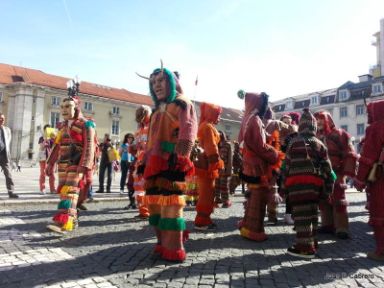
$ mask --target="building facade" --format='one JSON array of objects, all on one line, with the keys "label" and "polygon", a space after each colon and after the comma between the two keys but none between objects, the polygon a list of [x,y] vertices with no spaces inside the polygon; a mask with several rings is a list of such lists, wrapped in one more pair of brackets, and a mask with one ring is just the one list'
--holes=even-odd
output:
[{"label": "building facade", "polygon": [[384,76],[384,18],[380,20],[380,31],[379,31],[372,35],[376,38],[375,39],[372,44],[372,45],[376,47],[376,56],[377,62],[370,70],[370,74],[376,77]]},{"label": "building facade", "polygon": [[[35,160],[38,153],[38,139],[43,133],[44,124],[50,124],[53,128],[61,121],[60,106],[62,99],[67,97],[66,84],[69,78],[48,74],[38,70],[0,63],[0,111],[6,115],[6,125],[10,127],[12,131],[11,156],[14,161],[29,159]],[[119,143],[126,133],[136,131],[135,112],[138,107],[143,104],[152,106],[152,101],[149,96],[131,92],[124,89],[119,89],[83,81],[80,86],[80,98],[84,116],[95,119],[96,125],[96,131],[101,141],[105,133],[109,133],[114,143]],[[233,139],[237,138],[242,115],[241,111],[235,109],[223,108],[223,116],[218,128],[224,131]],[[199,116],[199,103],[195,102],[196,109]]]}]

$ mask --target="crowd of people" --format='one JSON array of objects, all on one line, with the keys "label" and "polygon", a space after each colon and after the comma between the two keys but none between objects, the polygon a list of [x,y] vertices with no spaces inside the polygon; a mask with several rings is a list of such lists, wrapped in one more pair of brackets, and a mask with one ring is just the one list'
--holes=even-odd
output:
[{"label": "crowd of people", "polygon": [[[269,96],[265,93],[251,93],[240,90],[237,96],[244,100],[244,113],[238,138],[231,143],[223,132],[217,130],[216,125],[220,121],[221,107],[204,102],[200,104],[200,116],[197,120],[194,104],[185,96],[179,82],[179,74],[162,67],[154,70],[149,77],[140,76],[149,81],[149,88],[153,103],[153,109],[144,105],[136,110],[137,131],[125,135],[121,145],[114,148],[107,133],[101,144],[97,140],[95,120],[85,118],[81,113],[78,85],[69,90],[69,95],[61,103],[61,113],[64,120],[56,134],[48,125],[44,127],[44,135],[39,139],[40,149],[39,158],[41,174],[40,181],[40,191],[45,194],[45,177],[49,176],[49,191],[60,195],[58,209],[48,229],[58,233],[65,233],[78,227],[78,211],[86,209],[83,204],[92,189],[92,177],[97,166],[99,170],[99,188],[96,193],[111,193],[112,169],[121,169],[120,194],[127,188],[129,200],[128,209],[138,209],[137,219],[148,219],[157,241],[152,255],[169,261],[183,261],[187,258],[184,243],[189,237],[182,211],[186,205],[195,207],[194,229],[198,231],[213,231],[218,228],[212,216],[214,208],[227,208],[231,206],[231,196],[240,185],[245,198],[243,218],[237,223],[241,237],[258,242],[267,240],[268,236],[264,230],[265,219],[271,224],[277,224],[277,205],[284,201],[286,208],[284,220],[287,225],[292,225],[296,233],[295,243],[287,249],[287,253],[297,257],[310,259],[315,257],[319,244],[317,233],[329,233],[342,240],[350,238],[346,192],[347,178],[352,179],[356,189],[367,191],[367,207],[369,211],[369,224],[373,227],[376,250],[367,254],[369,258],[384,262],[384,193],[382,187],[384,180],[383,168],[384,154],[384,101],[370,102],[367,107],[368,125],[360,155],[356,153],[349,134],[336,126],[329,112],[319,111],[313,114],[307,107],[300,113],[296,112],[288,113],[276,120],[268,104]],[[9,197],[17,198],[9,167],[9,155],[10,131],[4,124],[5,116],[0,113],[0,165],[5,175]],[[58,172],[58,182],[55,186],[55,172],[56,168]],[[107,182],[104,188],[105,171],[107,174]]]}]

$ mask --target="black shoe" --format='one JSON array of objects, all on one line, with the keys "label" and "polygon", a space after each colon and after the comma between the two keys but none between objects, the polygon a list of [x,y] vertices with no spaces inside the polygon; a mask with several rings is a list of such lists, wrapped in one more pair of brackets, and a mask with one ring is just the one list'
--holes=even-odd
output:
[{"label": "black shoe", "polygon": [[12,192],[10,193],[9,194],[9,198],[16,199],[20,197],[16,194]]},{"label": "black shoe", "polygon": [[101,190],[97,190],[97,191],[94,192],[96,193],[103,193],[105,192]]},{"label": "black shoe", "polygon": [[87,211],[88,210],[86,206],[82,204],[81,204],[77,206],[78,209],[83,211]]},{"label": "black shoe", "polygon": [[111,190],[107,190],[106,193],[111,193]]},{"label": "black shoe", "polygon": [[307,259],[311,259],[315,257],[315,253],[313,252],[305,252],[301,251],[293,246],[287,249],[287,253],[293,256],[294,256]]},{"label": "black shoe", "polygon": [[336,236],[337,238],[345,240],[350,238],[349,234],[346,232],[336,232]]}]

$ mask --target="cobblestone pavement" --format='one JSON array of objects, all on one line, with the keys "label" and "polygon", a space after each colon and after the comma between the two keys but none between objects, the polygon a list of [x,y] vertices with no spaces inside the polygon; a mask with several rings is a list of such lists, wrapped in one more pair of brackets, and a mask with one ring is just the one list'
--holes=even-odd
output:
[{"label": "cobblestone pavement", "polygon": [[[28,200],[18,204],[8,204],[0,207],[0,287],[181,287],[355,287],[384,287],[384,265],[367,259],[365,253],[374,249],[374,243],[371,230],[367,224],[367,213],[364,208],[365,194],[357,193],[349,193],[352,240],[337,240],[332,236],[319,235],[320,245],[318,256],[311,260],[301,260],[285,254],[286,250],[292,243],[294,238],[293,228],[282,223],[265,228],[270,238],[261,244],[240,238],[236,225],[243,212],[241,195],[234,197],[234,205],[228,209],[216,209],[213,216],[219,227],[215,233],[197,233],[192,231],[194,214],[193,208],[186,208],[187,227],[191,230],[190,239],[186,242],[187,260],[180,264],[169,263],[162,260],[154,260],[150,257],[155,241],[151,228],[143,221],[134,221],[133,217],[138,211],[124,210],[125,201],[103,201],[87,204],[89,210],[81,213],[79,229],[68,235],[58,236],[44,229],[56,209],[54,203],[31,204]],[[283,206],[278,211],[281,220]]]}]

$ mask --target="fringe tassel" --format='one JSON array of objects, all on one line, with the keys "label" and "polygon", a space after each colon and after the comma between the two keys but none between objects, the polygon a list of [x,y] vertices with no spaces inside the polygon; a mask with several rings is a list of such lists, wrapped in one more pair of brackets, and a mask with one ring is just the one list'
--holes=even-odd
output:
[{"label": "fringe tassel", "polygon": [[175,195],[166,196],[160,195],[157,204],[161,206],[174,206],[172,205],[179,206],[183,206],[184,208],[185,204],[186,206],[185,199],[183,196]]},{"label": "fringe tassel", "polygon": [[74,218],[70,216],[69,215],[68,220],[63,226],[62,229],[66,231],[72,231],[73,229],[73,222]]},{"label": "fringe tassel", "polygon": [[171,250],[164,247],[163,246],[161,255],[163,259],[170,261],[184,261],[186,258],[186,253],[184,249],[172,250]]},{"label": "fringe tassel", "polygon": [[146,195],[144,198],[144,204],[148,206],[149,205],[153,205],[158,203],[161,195]]}]

